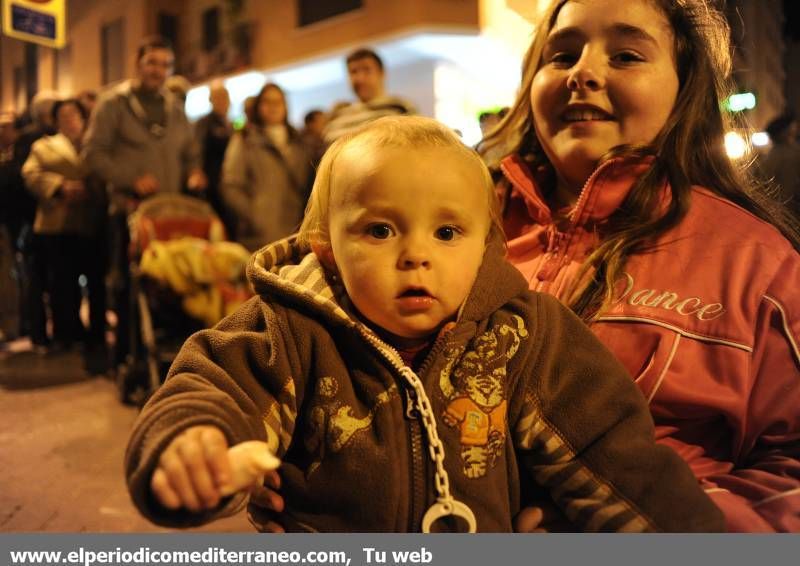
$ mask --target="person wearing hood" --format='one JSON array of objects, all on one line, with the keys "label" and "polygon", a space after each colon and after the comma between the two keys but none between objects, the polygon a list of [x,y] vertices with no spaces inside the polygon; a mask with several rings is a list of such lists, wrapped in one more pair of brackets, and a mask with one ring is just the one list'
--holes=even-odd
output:
[{"label": "person wearing hood", "polygon": [[[381,119],[335,142],[323,158],[300,235],[269,245],[253,256],[247,272],[258,295],[213,329],[194,334],[179,353],[162,388],[148,401],[135,425],[126,454],[128,487],[141,513],[161,525],[198,525],[240,508],[249,493],[281,464],[287,528],[308,531],[510,531],[524,490],[544,489],[570,518],[572,528],[590,531],[711,531],[723,528],[722,516],[675,452],[655,444],[647,403],[622,368],[575,316],[553,298],[528,291],[525,279],[506,261],[491,177],[478,155],[444,126],[428,118],[393,117]],[[251,521],[261,527],[268,519],[252,504]]]}]

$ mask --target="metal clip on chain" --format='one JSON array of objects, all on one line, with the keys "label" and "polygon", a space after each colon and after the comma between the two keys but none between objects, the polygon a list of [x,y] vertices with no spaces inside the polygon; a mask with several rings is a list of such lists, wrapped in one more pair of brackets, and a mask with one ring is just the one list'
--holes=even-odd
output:
[{"label": "metal clip on chain", "polygon": [[435,418],[429,399],[419,378],[409,367],[403,367],[401,372],[403,376],[413,388],[416,394],[416,405],[421,417],[421,422],[427,434],[429,446],[430,456],[436,466],[435,479],[435,487],[438,495],[437,500],[424,514],[422,524],[422,531],[429,534],[432,523],[442,518],[450,515],[466,520],[468,527],[468,532],[472,533],[476,532],[477,525],[474,513],[467,505],[454,499],[450,493],[449,482],[449,477],[443,465],[445,454],[443,444],[438,436]]}]

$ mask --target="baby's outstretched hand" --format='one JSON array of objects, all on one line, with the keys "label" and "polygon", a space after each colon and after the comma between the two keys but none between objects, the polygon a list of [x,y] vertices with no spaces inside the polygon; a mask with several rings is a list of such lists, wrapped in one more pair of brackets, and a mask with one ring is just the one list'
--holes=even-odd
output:
[{"label": "baby's outstretched hand", "polygon": [[265,443],[256,441],[244,442],[229,449],[223,432],[214,426],[201,425],[189,428],[174,439],[163,452],[151,480],[151,489],[156,499],[165,507],[171,509],[185,508],[195,512],[216,507],[222,497],[249,487],[260,480],[267,471],[277,468],[280,461],[271,455]]}]

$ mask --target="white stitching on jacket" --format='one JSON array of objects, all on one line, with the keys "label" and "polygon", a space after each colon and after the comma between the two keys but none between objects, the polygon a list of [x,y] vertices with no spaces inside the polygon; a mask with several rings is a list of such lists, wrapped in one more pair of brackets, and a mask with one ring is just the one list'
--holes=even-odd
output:
[{"label": "white stitching on jacket", "polygon": [[653,388],[647,399],[648,404],[651,402],[660,386],[670,366],[676,352],[681,338],[681,334],[677,333],[674,340],[673,345],[667,359]]},{"label": "white stitching on jacket", "polygon": [[791,330],[788,324],[788,319],[785,311],[782,305],[774,298],[765,294],[763,298],[774,304],[780,313],[781,314],[784,330],[791,345],[797,361],[800,362],[800,349],[792,334]]},{"label": "white stitching on jacket", "polygon": [[732,341],[699,334],[686,331],[676,326],[656,320],[643,317],[619,316],[607,316],[598,317],[597,322],[622,321],[640,322],[660,326],[681,334],[682,336],[707,342],[717,343],[734,347],[752,353],[753,349],[751,346]]}]

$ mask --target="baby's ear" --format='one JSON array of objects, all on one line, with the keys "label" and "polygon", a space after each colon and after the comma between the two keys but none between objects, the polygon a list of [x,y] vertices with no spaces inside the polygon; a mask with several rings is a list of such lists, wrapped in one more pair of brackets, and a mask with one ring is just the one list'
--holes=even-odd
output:
[{"label": "baby's ear", "polygon": [[337,273],[338,272],[331,245],[328,243],[316,242],[312,242],[311,245],[312,250],[322,265],[328,270],[333,273]]}]

